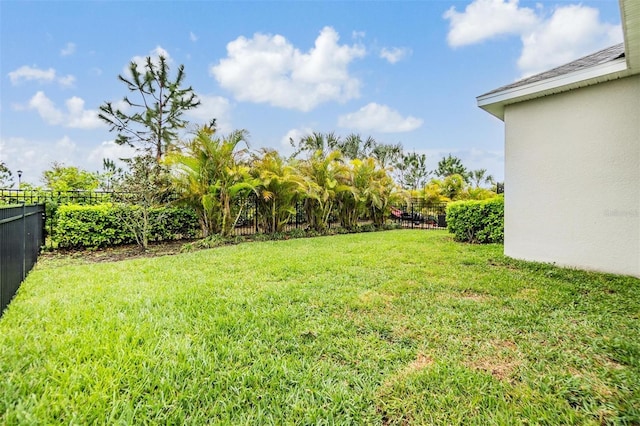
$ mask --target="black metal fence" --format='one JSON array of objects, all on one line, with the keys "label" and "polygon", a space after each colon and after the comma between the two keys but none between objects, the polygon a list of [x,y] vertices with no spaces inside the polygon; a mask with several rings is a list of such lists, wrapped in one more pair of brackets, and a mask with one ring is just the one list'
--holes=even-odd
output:
[{"label": "black metal fence", "polygon": [[0,207],[0,316],[17,291],[21,283],[37,261],[37,257],[44,243],[45,206],[41,204],[23,205]]},{"label": "black metal fence", "polygon": [[[446,203],[431,203],[423,199],[415,198],[405,202],[393,204],[385,222],[398,224],[404,228],[419,229],[446,229]],[[233,233],[238,236],[244,236],[270,232],[259,219],[257,198],[253,195],[235,200],[234,206],[235,226]],[[309,225],[307,215],[304,209],[304,202],[298,201],[295,205],[295,211],[283,225],[279,227],[281,232],[287,232],[298,229],[307,229]],[[331,215],[327,223],[328,228],[340,227],[340,221],[335,215]],[[364,215],[358,219],[359,225],[366,225],[372,222]]]},{"label": "black metal fence", "polygon": [[[0,189],[0,203],[44,203],[46,211],[46,229],[49,243],[54,247],[56,215],[58,206],[71,203],[90,205],[122,199],[125,194],[99,191],[64,191]],[[432,203],[427,200],[419,198],[415,198],[392,205],[389,214],[386,219],[386,223],[396,223],[404,228],[421,229],[441,229],[446,228],[446,203]],[[239,236],[244,236],[262,233],[273,233],[273,228],[261,214],[257,197],[253,194],[248,196],[236,199],[232,208],[235,221],[233,233]],[[278,225],[278,232],[284,232],[309,228],[309,222],[304,209],[304,202],[298,201],[295,205],[295,212],[290,215],[286,223]],[[329,228],[340,227],[340,222],[337,213],[330,216],[327,224]],[[364,214],[358,221],[359,225],[365,225],[371,222]]]},{"label": "black metal fence", "polygon": [[103,191],[65,191],[41,190],[0,189],[0,200],[5,203],[10,204],[20,203],[33,204],[54,203],[58,205],[71,203],[78,204],[87,204],[91,205],[111,201],[113,197],[113,195],[118,193]]}]

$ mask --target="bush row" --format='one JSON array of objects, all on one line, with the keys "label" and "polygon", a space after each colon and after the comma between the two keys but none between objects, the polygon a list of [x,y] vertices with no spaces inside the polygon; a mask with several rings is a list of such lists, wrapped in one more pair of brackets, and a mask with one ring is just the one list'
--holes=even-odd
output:
[{"label": "bush row", "polygon": [[[60,248],[93,248],[132,243],[136,241],[132,227],[138,226],[143,210],[137,206],[121,205],[109,203],[95,205],[83,205],[71,204],[60,206],[57,212],[57,218],[53,235],[54,240]],[[164,241],[195,237],[199,228],[197,217],[194,211],[187,208],[165,207],[149,208],[149,240],[154,241]]]},{"label": "bush row", "polygon": [[504,239],[504,198],[501,196],[487,200],[479,201],[461,201],[450,203],[447,207],[447,225],[449,232],[454,234],[454,238],[458,241],[474,243],[503,243]]}]

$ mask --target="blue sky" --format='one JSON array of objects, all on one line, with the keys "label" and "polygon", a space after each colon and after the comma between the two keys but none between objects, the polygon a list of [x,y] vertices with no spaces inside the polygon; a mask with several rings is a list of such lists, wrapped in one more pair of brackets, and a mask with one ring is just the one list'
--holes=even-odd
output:
[{"label": "blue sky", "polygon": [[250,131],[250,148],[271,147],[290,154],[289,137],[296,139],[313,131],[372,136],[379,142],[403,144],[405,150],[427,154],[430,169],[448,152],[460,157],[470,169],[486,168],[497,180],[503,180],[503,123],[477,107],[475,97],[498,87],[622,41],[618,1],[612,0],[588,1],[519,1],[514,0],[434,1],[214,1],[40,2],[1,0],[0,11],[0,157],[14,173],[23,170],[23,181],[41,185],[41,175],[54,161],[92,171],[102,170],[102,159],[132,156],[130,151],[113,143],[115,136],[97,118],[98,107],[106,101],[118,102],[128,91],[117,79],[130,61],[161,54],[169,57],[174,70],[180,64],[185,64],[186,84],[193,87],[203,104],[186,118],[199,125],[216,117],[221,133],[241,128]]}]

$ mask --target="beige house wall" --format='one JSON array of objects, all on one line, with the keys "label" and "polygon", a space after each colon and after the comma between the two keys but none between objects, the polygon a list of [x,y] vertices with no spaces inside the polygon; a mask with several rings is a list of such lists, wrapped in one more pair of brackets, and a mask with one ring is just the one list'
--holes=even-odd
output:
[{"label": "beige house wall", "polygon": [[640,277],[640,74],[626,78],[506,106],[505,111],[505,255],[515,258],[554,263],[560,265],[636,276]]}]

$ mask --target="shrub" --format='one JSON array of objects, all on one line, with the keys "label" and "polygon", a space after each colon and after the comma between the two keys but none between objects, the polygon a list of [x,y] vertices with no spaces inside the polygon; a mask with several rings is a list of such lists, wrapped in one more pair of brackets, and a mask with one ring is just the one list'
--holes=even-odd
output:
[{"label": "shrub", "polygon": [[504,239],[504,200],[502,195],[488,200],[476,201],[461,201],[450,203],[447,207],[447,227],[449,232],[454,234],[454,238],[458,241],[474,243],[503,243]]},{"label": "shrub", "polygon": [[[122,225],[122,220],[140,207],[125,205],[115,205],[110,202],[91,206],[73,204],[63,205],[58,208],[54,235],[59,248],[93,248],[124,244],[135,242],[135,237],[129,228]],[[195,237],[198,227],[198,222],[195,214],[191,209],[168,207],[159,207],[150,209],[150,241],[170,240]]]}]

